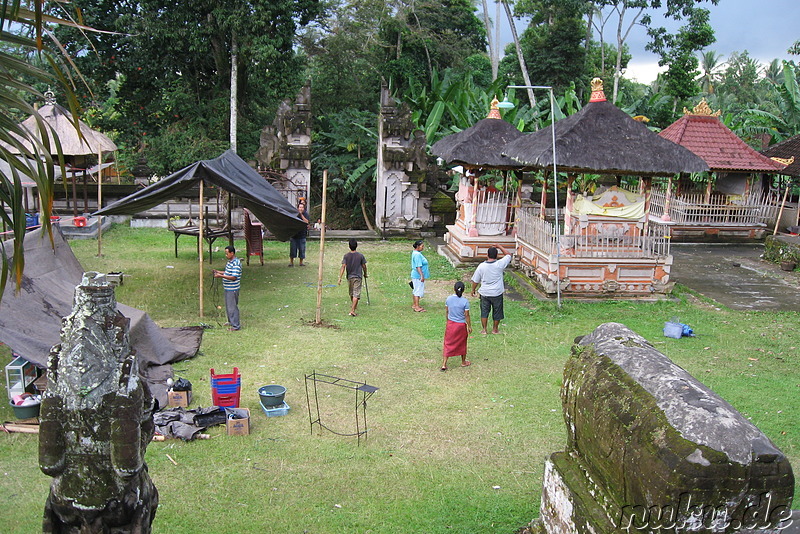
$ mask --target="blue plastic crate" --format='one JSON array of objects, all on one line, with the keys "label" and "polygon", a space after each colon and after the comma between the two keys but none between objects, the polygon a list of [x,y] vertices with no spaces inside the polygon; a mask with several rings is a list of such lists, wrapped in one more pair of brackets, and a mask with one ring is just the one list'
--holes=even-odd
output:
[{"label": "blue plastic crate", "polygon": [[267,417],[275,417],[287,415],[290,409],[289,405],[285,401],[281,404],[276,406],[267,407],[260,403],[262,409]]},{"label": "blue plastic crate", "polygon": [[240,389],[240,385],[232,384],[230,385],[216,385],[212,386],[215,391],[219,394],[229,394],[236,393]]}]

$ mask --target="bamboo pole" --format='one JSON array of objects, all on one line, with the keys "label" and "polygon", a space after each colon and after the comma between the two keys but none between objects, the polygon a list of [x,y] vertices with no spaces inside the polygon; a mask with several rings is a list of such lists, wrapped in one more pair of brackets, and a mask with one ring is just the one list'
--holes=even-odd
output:
[{"label": "bamboo pole", "polygon": [[781,205],[776,221],[773,233],[773,235],[776,235],[778,230],[781,218],[784,211],[785,206],[788,194],[790,187],[787,183],[783,197]]},{"label": "bamboo pole", "polygon": [[318,274],[317,301],[315,324],[321,324],[322,283],[324,262],[324,254],[326,219],[327,185],[328,170],[323,170],[322,199],[322,206],[321,219]]},{"label": "bamboo pole", "polygon": [[204,182],[201,178],[200,182],[199,197],[199,222],[198,245],[199,271],[199,314],[201,318],[204,317],[204,275],[203,271],[204,263],[203,245],[204,229],[203,202],[204,204]]}]

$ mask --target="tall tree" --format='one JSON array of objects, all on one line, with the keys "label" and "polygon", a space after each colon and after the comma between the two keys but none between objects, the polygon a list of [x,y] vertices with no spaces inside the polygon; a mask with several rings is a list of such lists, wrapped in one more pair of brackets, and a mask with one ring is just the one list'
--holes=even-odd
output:
[{"label": "tall tree", "polygon": [[301,64],[293,48],[293,39],[298,27],[307,23],[319,13],[320,0],[274,1],[269,0],[168,2],[161,0],[131,0],[113,3],[108,0],[75,0],[74,4],[91,24],[120,32],[116,35],[97,35],[88,45],[73,33],[59,35],[82,66],[99,66],[96,70],[88,67],[97,88],[118,73],[123,77],[119,92],[120,110],[133,124],[117,124],[129,146],[139,146],[149,155],[151,167],[163,174],[201,158],[214,156],[229,145],[229,116],[231,61],[234,34],[238,48],[238,113],[241,130],[238,143],[243,154],[256,152],[260,128],[269,121],[278,100],[292,94],[301,83]]},{"label": "tall tree", "polygon": [[[735,52],[730,55],[722,80],[719,86],[719,92],[734,96],[737,104],[737,109],[743,109],[758,101],[758,85],[761,66],[758,61],[751,57],[746,50],[743,53]],[[737,111],[732,109],[730,111]]]},{"label": "tall tree", "polygon": [[384,19],[382,34],[386,49],[386,69],[399,87],[405,85],[409,79],[430,80],[435,70],[442,70],[448,67],[460,67],[468,56],[486,53],[486,36],[483,23],[475,13],[475,8],[471,0],[396,0],[394,8],[394,16],[390,19]]},{"label": "tall tree", "polygon": [[699,62],[695,54],[715,41],[714,33],[709,23],[710,12],[706,9],[700,8],[687,8],[688,19],[687,24],[680,28],[676,35],[671,35],[661,30],[651,30],[650,34],[653,40],[646,48],[662,55],[658,65],[669,67],[665,74],[666,92],[674,98],[675,107],[680,100],[686,99],[697,94],[700,89],[696,81],[699,74],[697,70]]},{"label": "tall tree", "polygon": [[[507,0],[501,0],[501,2],[505,11],[512,35],[513,41],[517,56],[518,63],[525,87],[526,86],[532,86],[527,66],[516,27],[511,9]],[[536,99],[532,88],[526,87],[526,90],[530,104],[532,108],[536,106]]]},{"label": "tall tree", "polygon": [[699,80],[702,91],[707,94],[713,94],[715,90],[716,84],[720,76],[720,71],[723,64],[722,60],[723,56],[713,51],[709,50],[702,53],[700,59],[701,76]]},{"label": "tall tree", "polygon": [[486,33],[489,58],[490,58],[492,71],[492,80],[496,79],[498,75],[499,57],[499,43],[492,36],[493,25],[488,12],[488,4],[487,0],[481,0],[482,4],[482,17]]},{"label": "tall tree", "polygon": [[330,3],[324,14],[316,23],[312,24],[301,33],[299,41],[306,60],[306,77],[312,80],[312,103],[315,117],[339,112],[349,108],[364,110],[375,110],[379,100],[381,77],[389,77],[385,67],[385,51],[388,44],[382,41],[381,28],[394,15],[391,7],[383,0],[347,0]]},{"label": "tall tree", "polygon": [[[665,46],[664,39],[670,40],[675,38],[662,27],[656,27],[652,25],[653,19],[652,15],[657,13],[666,18],[677,20],[688,19],[699,4],[707,1],[716,5],[719,0],[647,0],[587,0],[590,9],[592,5],[596,11],[593,18],[598,16],[597,11],[601,14],[613,13],[616,26],[617,55],[615,69],[615,87],[611,97],[615,102],[618,97],[618,87],[623,68],[622,57],[624,46],[634,28],[638,26],[644,26],[651,38],[650,47],[659,39],[663,41],[654,45],[661,50],[662,59],[667,65],[669,61],[680,61],[685,64],[692,62],[685,55],[685,48],[690,40],[687,36],[682,39],[684,49],[681,53],[677,51],[669,51],[670,46]],[[664,58],[666,53],[670,53],[670,58]]]},{"label": "tall tree", "polygon": [[600,58],[599,71],[594,73],[602,77],[606,76],[606,55],[607,49],[605,41],[605,27],[613,13],[612,9],[605,13],[597,6],[589,2],[587,29],[587,40],[585,44],[588,55],[591,44],[592,29],[597,30],[599,45]]},{"label": "tall tree", "polygon": [[[624,45],[628,38],[631,31],[643,15],[646,3],[643,1],[619,1],[613,3],[611,7],[618,14],[618,20],[616,32],[616,59],[614,73],[614,81],[612,95],[612,102],[616,102],[618,97],[619,89],[619,81],[622,75],[622,53],[624,49]],[[629,21],[624,20],[629,8],[633,15]]]},{"label": "tall tree", "polygon": [[583,18],[586,5],[584,0],[519,0],[515,7],[516,15],[531,15],[531,22],[522,37],[522,47],[528,63],[528,69],[531,76],[539,85],[551,85],[559,92],[574,83],[580,86],[589,76],[587,71],[586,52],[583,42],[585,36]]}]

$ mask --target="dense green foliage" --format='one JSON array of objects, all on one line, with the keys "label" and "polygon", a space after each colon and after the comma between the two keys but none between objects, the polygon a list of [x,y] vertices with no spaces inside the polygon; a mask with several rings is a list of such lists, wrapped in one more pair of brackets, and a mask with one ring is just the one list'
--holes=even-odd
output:
[{"label": "dense green foliage", "polygon": [[238,92],[240,148],[242,154],[253,154],[257,148],[259,131],[270,120],[278,101],[293,94],[301,79],[302,65],[293,48],[293,37],[298,27],[308,23],[320,10],[319,0],[223,2],[203,1],[166,3],[160,0],[113,2],[106,0],[78,0],[72,3],[89,25],[115,33],[84,36],[72,30],[61,30],[59,36],[91,84],[95,94],[83,94],[85,106],[104,96],[107,82],[116,79],[120,82],[115,94],[117,114],[97,120],[99,127],[117,131],[119,141],[130,151],[141,151],[147,156],[150,167],[160,174],[176,170],[199,159],[213,157],[229,146],[228,118],[232,48],[235,41],[238,51]]},{"label": "dense green foliage", "polygon": [[697,94],[699,89],[696,79],[699,75],[697,69],[699,62],[696,53],[713,43],[715,39],[713,30],[709,24],[709,10],[696,8],[690,12],[688,23],[674,35],[667,34],[662,30],[652,32],[653,42],[649,45],[649,49],[660,54],[662,59],[658,63],[662,66],[667,65],[668,69],[664,75],[665,91],[677,101],[684,100]]},{"label": "dense green foliage", "polygon": [[[519,16],[530,16],[531,20],[520,40],[531,79],[538,85],[553,85],[559,92],[573,84],[585,86],[593,75],[589,68],[585,43],[586,23],[583,19],[585,8],[585,2],[573,0],[565,1],[536,1],[529,0],[515,3],[515,13]],[[523,83],[518,62],[511,49],[507,48],[505,56],[501,62],[500,72],[517,85]]]},{"label": "dense green foliage", "polygon": [[475,8],[469,0],[423,0],[412,2],[398,2],[396,15],[386,20],[381,32],[385,48],[385,73],[401,86],[409,79],[424,80],[430,78],[434,71],[449,67],[461,67],[466,58],[485,51],[486,43],[483,25],[474,13]]},{"label": "dense green foliage", "polygon": [[[322,170],[329,168],[332,200],[343,210],[341,225],[361,226],[374,201],[375,139],[380,86],[385,82],[394,95],[410,107],[415,124],[425,131],[428,145],[485,117],[491,100],[509,95],[517,106],[503,117],[525,132],[549,123],[549,106],[543,93],[533,99],[523,92],[506,92],[506,85],[525,83],[514,45],[509,45],[494,81],[486,48],[487,33],[494,29],[490,21],[485,26],[482,1],[370,0],[207,2],[77,0],[69,4],[52,4],[52,9],[103,31],[98,33],[60,27],[54,33],[82,72],[88,87],[77,92],[88,124],[110,134],[121,148],[122,169],[129,169],[144,156],[155,173],[163,175],[202,158],[214,157],[230,146],[231,58],[236,44],[238,62],[238,153],[247,160],[255,154],[262,128],[273,121],[279,100],[291,99],[306,80],[311,80],[313,125],[312,205],[319,201]],[[597,75],[604,80],[608,97],[616,93],[616,103],[632,115],[645,115],[654,130],[668,126],[682,111],[705,97],[734,131],[756,147],[800,133],[795,63],[760,65],[745,50],[724,58],[708,48],[715,36],[703,0],[519,0],[505,3],[521,31],[519,43],[532,84],[553,85],[559,98],[557,118],[581,107],[587,98],[589,81]],[[646,32],[667,71],[655,82],[646,86],[624,78],[631,55],[626,42],[630,32]],[[656,13],[684,24],[674,34],[652,24]]]}]

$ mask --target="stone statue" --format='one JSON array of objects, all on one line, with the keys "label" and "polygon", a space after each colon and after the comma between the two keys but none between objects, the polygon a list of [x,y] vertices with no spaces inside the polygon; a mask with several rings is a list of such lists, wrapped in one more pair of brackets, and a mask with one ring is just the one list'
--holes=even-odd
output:
[{"label": "stone statue", "polygon": [[278,168],[280,159],[280,138],[274,125],[268,125],[263,128],[259,140],[260,145],[255,157],[260,167],[269,168]]},{"label": "stone statue", "polygon": [[158,493],[150,477],[144,459],[145,451],[154,434],[153,413],[155,406],[147,385],[139,379],[137,359],[128,339],[129,320],[118,312],[113,288],[101,273],[87,272],[76,289],[73,312],[63,320],[60,345],[53,346],[48,365],[48,386],[43,398],[40,425],[39,457],[41,470],[53,478],[44,513],[43,533],[149,533],[158,503]]}]

